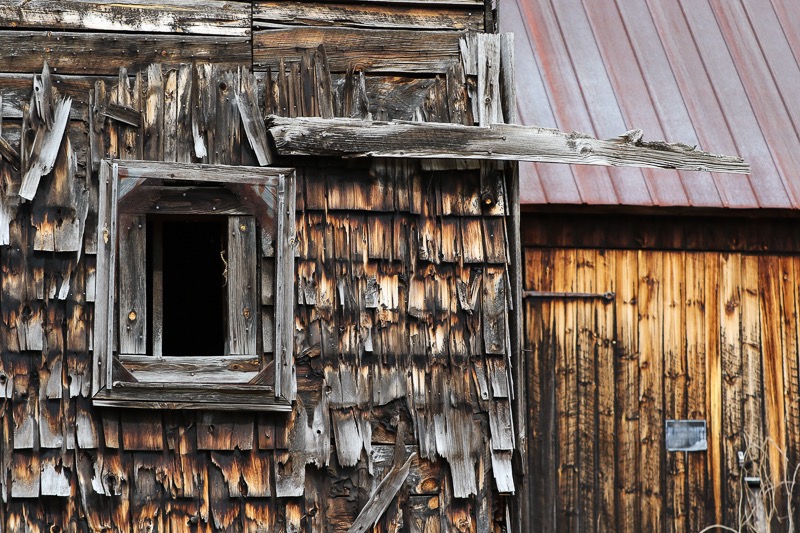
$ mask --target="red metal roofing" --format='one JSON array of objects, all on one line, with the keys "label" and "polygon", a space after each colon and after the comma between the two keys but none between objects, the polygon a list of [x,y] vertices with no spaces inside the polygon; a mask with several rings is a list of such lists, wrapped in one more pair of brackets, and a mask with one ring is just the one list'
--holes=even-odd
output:
[{"label": "red metal roofing", "polygon": [[751,176],[722,174],[521,163],[522,197],[523,204],[569,204],[800,209],[800,10],[784,0],[505,0],[500,3],[500,30],[515,32],[517,95],[521,123],[590,133],[601,138],[613,137],[633,128],[643,128],[646,139],[694,143],[706,151],[743,156],[752,166]]}]

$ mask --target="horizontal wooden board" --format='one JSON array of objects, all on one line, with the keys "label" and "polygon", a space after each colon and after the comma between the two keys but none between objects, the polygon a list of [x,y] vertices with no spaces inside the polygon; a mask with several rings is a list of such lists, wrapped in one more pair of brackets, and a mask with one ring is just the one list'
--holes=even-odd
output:
[{"label": "horizontal wooden board", "polygon": [[197,61],[207,61],[227,67],[249,66],[251,54],[250,40],[246,37],[220,37],[177,35],[144,35],[113,33],[49,32],[43,31],[9,31],[0,31],[0,72],[31,73],[41,71],[43,62],[47,60],[53,73],[64,74],[97,75],[116,76],[121,67],[126,67],[130,73],[142,69],[153,63],[170,66]]},{"label": "horizontal wooden board", "polygon": [[277,69],[281,58],[290,61],[299,61],[304,49],[316,49],[320,42],[325,44],[329,67],[332,72],[345,72],[349,67],[367,72],[414,73],[445,73],[450,65],[459,59],[459,39],[462,32],[393,30],[373,30],[345,28],[298,27],[296,28],[258,31],[253,34],[253,66],[255,70]]},{"label": "horizontal wooden board", "polygon": [[260,368],[259,358],[254,355],[206,357],[156,357],[144,355],[121,355],[120,360],[123,365],[139,382],[148,383],[182,383],[188,381],[199,383],[246,383],[257,373]]},{"label": "horizontal wooden board", "polygon": [[254,29],[276,28],[291,25],[352,27],[379,29],[439,30],[460,30],[483,31],[484,17],[483,10],[473,5],[458,7],[435,5],[412,5],[394,6],[390,8],[377,4],[322,3],[290,1],[284,2],[274,1],[270,2],[256,2],[253,6],[253,25]]},{"label": "horizontal wooden board", "polygon": [[168,180],[181,180],[244,184],[264,185],[272,187],[277,187],[279,175],[287,176],[294,173],[294,169],[274,167],[266,168],[258,168],[234,166],[148,161],[121,160],[116,162],[119,166],[119,177],[124,178],[152,178]]},{"label": "horizontal wooden board", "polygon": [[158,186],[154,187],[144,185],[137,188],[120,201],[119,207],[120,213],[135,214],[218,215],[246,215],[251,213],[238,196],[227,187],[162,187]]},{"label": "horizontal wooden board", "polygon": [[103,389],[94,395],[92,401],[95,406],[162,410],[167,409],[193,409],[211,411],[237,411],[241,412],[270,411],[286,412],[291,411],[291,405],[288,401],[274,396],[272,387],[266,386],[240,385],[223,386],[219,385],[194,387],[187,385],[180,388],[158,384],[127,383],[116,385],[113,390]]},{"label": "horizontal wooden board", "polygon": [[330,120],[310,118],[289,119],[271,116],[269,120],[270,130],[280,155],[311,155],[328,156],[511,160],[609,166],[627,166],[741,173],[749,173],[750,166],[737,157],[710,154],[681,145],[670,145],[662,142],[646,143],[625,136],[608,140],[598,140],[585,135],[532,126],[494,124],[486,128],[453,124],[407,122],[401,121],[384,122],[347,119]]},{"label": "horizontal wooden board", "polygon": [[138,0],[117,0],[108,3],[91,0],[11,0],[0,3],[0,27],[20,29],[85,30],[155,33],[172,33],[229,36],[247,36],[250,31],[250,3],[241,2],[206,0],[194,0],[190,3],[180,0],[161,0],[157,2],[142,2]]}]

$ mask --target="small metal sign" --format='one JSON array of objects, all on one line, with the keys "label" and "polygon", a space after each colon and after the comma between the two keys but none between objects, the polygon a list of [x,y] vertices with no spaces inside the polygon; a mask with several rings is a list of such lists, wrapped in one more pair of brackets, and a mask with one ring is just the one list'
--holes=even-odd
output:
[{"label": "small metal sign", "polygon": [[706,422],[705,420],[667,420],[665,438],[667,451],[688,452],[704,451],[708,449]]}]

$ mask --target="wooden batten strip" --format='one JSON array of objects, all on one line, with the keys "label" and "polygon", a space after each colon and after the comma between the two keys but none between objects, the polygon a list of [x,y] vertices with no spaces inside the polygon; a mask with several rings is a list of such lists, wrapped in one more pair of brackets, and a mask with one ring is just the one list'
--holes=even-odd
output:
[{"label": "wooden batten strip", "polygon": [[284,118],[271,115],[268,119],[269,129],[280,155],[305,155],[351,157],[388,157],[503,160],[610,166],[626,166],[735,173],[750,173],[750,166],[739,157],[711,154],[680,143],[671,144],[661,141],[646,142],[641,140],[642,132],[636,129],[614,139],[600,140],[585,135],[532,126],[494,124],[489,127],[475,127],[452,124],[408,122],[402,121],[380,122],[348,119]]}]

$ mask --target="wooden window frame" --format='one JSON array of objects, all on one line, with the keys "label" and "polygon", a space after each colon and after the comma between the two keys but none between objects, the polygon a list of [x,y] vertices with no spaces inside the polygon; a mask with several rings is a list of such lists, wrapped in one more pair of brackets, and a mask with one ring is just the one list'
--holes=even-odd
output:
[{"label": "wooden window frame", "polygon": [[[295,171],[287,168],[266,168],[122,160],[103,160],[100,167],[99,180],[98,239],[92,382],[94,405],[111,407],[253,411],[290,411],[294,394],[293,379],[294,267],[295,220]],[[227,209],[220,213],[210,213],[217,207],[206,207],[207,214],[229,215],[229,230],[232,219],[265,219],[269,212],[275,217],[276,237],[273,242],[275,282],[274,299],[274,359],[267,364],[262,348],[257,355],[259,369],[247,368],[250,373],[240,372],[239,360],[253,355],[204,357],[209,363],[208,375],[217,368],[235,369],[221,378],[213,377],[212,382],[196,383],[195,372],[200,358],[165,358],[160,354],[137,352],[133,355],[119,354],[121,331],[116,331],[129,317],[115,316],[120,296],[116,289],[120,270],[119,205],[124,198],[143,184],[161,184],[148,180],[163,180],[235,187],[251,208]],[[150,378],[140,381],[133,374],[155,376],[165,367],[178,379]],[[259,336],[262,330],[261,313],[256,309],[254,323]],[[181,207],[173,206],[169,214],[181,214]],[[256,308],[262,303],[262,297],[255,291]],[[186,207],[186,214],[197,213],[196,206]],[[256,252],[251,261],[259,261],[263,254]],[[125,368],[126,362],[137,371],[132,372]],[[242,232],[249,231],[242,222]],[[164,187],[147,190],[169,190]]]}]

